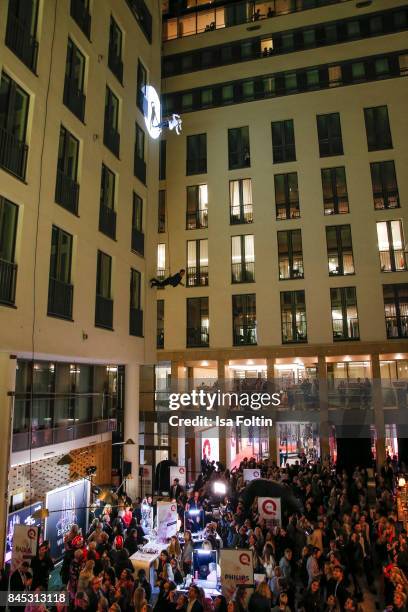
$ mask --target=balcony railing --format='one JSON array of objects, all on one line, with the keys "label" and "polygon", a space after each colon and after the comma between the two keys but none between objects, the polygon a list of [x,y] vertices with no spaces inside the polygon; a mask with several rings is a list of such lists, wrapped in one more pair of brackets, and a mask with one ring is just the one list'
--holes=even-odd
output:
[{"label": "balcony railing", "polygon": [[326,215],[348,213],[349,209],[348,196],[342,197],[335,196],[331,198],[324,198],[324,211]]},{"label": "balcony railing", "polygon": [[396,338],[408,338],[408,315],[402,315],[398,316],[386,316],[386,320],[387,338],[391,339]]},{"label": "balcony railing", "polygon": [[135,155],[134,166],[134,175],[144,184],[146,184],[146,164],[144,160],[140,158]]},{"label": "balcony railing", "polygon": [[207,208],[202,210],[197,210],[193,212],[186,212],[186,229],[190,230],[191,229],[203,229],[208,227],[208,212]]},{"label": "balcony railing", "polygon": [[17,272],[17,264],[0,259],[0,303],[2,303],[10,305],[14,305],[15,301],[16,280]]},{"label": "balcony railing", "polygon": [[287,322],[282,322],[282,339],[283,343],[302,343],[307,342],[307,326],[306,321],[299,322],[294,325],[291,321]]},{"label": "balcony railing", "polygon": [[99,230],[110,238],[115,239],[116,235],[116,211],[102,203],[100,203],[99,224]]},{"label": "balcony railing", "polygon": [[118,131],[110,126],[105,124],[104,129],[104,143],[107,148],[117,157],[119,157],[120,143],[120,135]]},{"label": "balcony railing", "polygon": [[70,12],[72,17],[83,32],[89,39],[90,36],[91,20],[91,16],[85,4],[84,0],[71,0],[71,7]]},{"label": "balcony railing", "polygon": [[110,50],[109,49],[108,60],[108,65],[113,74],[115,75],[122,85],[123,79],[123,64],[122,59]]},{"label": "balcony railing", "polygon": [[304,277],[303,259],[297,258],[296,264],[295,260],[291,266],[287,258],[280,260],[279,263],[279,280],[296,279],[300,279]]},{"label": "balcony railing", "polygon": [[237,151],[230,152],[229,157],[229,169],[238,169],[243,168],[250,167],[251,164],[250,155],[241,150]]},{"label": "balcony railing", "polygon": [[19,140],[11,133],[0,127],[0,166],[6,170],[24,180],[25,179],[28,150],[28,146]]},{"label": "balcony railing", "polygon": [[232,263],[232,283],[239,283],[254,282],[255,278],[255,262],[244,262],[240,263]]},{"label": "balcony railing", "polygon": [[95,322],[95,326],[104,328],[109,329],[113,329],[113,300],[96,294]]},{"label": "balcony railing", "polygon": [[241,224],[247,224],[253,222],[253,204],[248,204],[246,205],[242,205],[230,206],[230,225]]},{"label": "balcony railing", "polygon": [[73,285],[68,283],[63,282],[53,278],[49,278],[48,306],[48,315],[54,316],[66,319],[72,319],[73,295]]},{"label": "balcony railing", "polygon": [[132,230],[131,246],[132,250],[138,253],[143,256],[144,254],[144,233],[137,229],[133,227]]},{"label": "balcony railing", "polygon": [[199,267],[187,267],[187,287],[198,286],[208,286],[208,266],[201,266]]},{"label": "balcony railing", "polygon": [[134,308],[130,308],[129,327],[129,334],[134,336],[143,337],[143,311],[139,309]]},{"label": "balcony railing", "polygon": [[399,208],[400,205],[398,188],[394,190],[385,191],[374,191],[373,198],[374,196],[374,206],[376,210]]},{"label": "balcony railing", "polygon": [[164,348],[164,329],[157,329],[157,333],[156,346],[159,350],[160,349]]},{"label": "balcony railing", "polygon": [[406,409],[408,405],[408,401],[407,388],[406,381],[402,380],[381,380],[383,403],[384,407],[391,408],[395,408]]},{"label": "balcony railing", "polygon": [[357,316],[352,318],[348,318],[346,322],[342,319],[337,319],[333,320],[333,341],[354,340],[359,340],[360,337],[359,332],[359,324]]},{"label": "balcony railing", "polygon": [[86,97],[82,90],[78,89],[77,85],[77,81],[66,76],[65,78],[64,87],[63,99],[64,105],[68,107],[75,116],[83,122],[84,121],[85,105]]},{"label": "balcony railing", "polygon": [[187,347],[209,347],[209,327],[203,327],[201,328],[187,328]]},{"label": "balcony railing", "polygon": [[276,209],[277,219],[282,220],[300,218],[299,200],[298,202],[294,202],[276,203]]},{"label": "balcony railing", "polygon": [[407,269],[405,251],[402,249],[395,249],[391,251],[380,251],[380,263],[382,272],[393,271],[401,271]]},{"label": "balcony railing", "polygon": [[251,323],[249,324],[238,324],[234,325],[233,332],[233,342],[234,346],[249,345],[257,345],[256,323]]},{"label": "balcony railing", "polygon": [[74,214],[78,214],[79,188],[79,184],[58,169],[57,168],[57,173],[55,197],[55,201],[66,209]]},{"label": "balcony railing", "polygon": [[8,13],[5,43],[28,68],[35,72],[37,64],[38,50],[38,43],[35,38],[31,34],[25,23],[21,21],[12,14],[11,9],[9,9]]}]

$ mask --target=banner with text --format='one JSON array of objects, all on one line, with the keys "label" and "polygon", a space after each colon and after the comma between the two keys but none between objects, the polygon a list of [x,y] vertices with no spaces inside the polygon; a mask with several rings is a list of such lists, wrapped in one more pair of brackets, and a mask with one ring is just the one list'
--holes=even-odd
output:
[{"label": "banner with text", "polygon": [[244,469],[243,472],[243,477],[245,482],[249,482],[253,480],[261,477],[261,474],[259,469]]},{"label": "banner with text", "polygon": [[233,595],[236,589],[237,585],[253,584],[254,578],[252,552],[245,549],[230,550],[222,549],[220,552],[221,582],[223,595],[229,600]]},{"label": "banner with text", "polygon": [[36,555],[37,551],[38,531],[38,527],[31,525],[14,524],[13,541],[13,545],[11,559],[11,572],[12,572],[20,568],[25,561],[30,563],[32,558]]},{"label": "banner with text", "polygon": [[177,507],[175,502],[169,502],[157,501],[157,530],[158,540],[161,542],[166,542],[169,538],[177,533]]},{"label": "banner with text", "polygon": [[176,466],[178,467],[171,466],[170,469],[170,485],[172,485],[175,478],[179,479],[179,484],[184,487],[186,486],[186,468],[182,466]]},{"label": "banner with text", "polygon": [[277,525],[281,525],[281,498],[262,497],[258,497],[258,511],[260,518],[272,522]]}]

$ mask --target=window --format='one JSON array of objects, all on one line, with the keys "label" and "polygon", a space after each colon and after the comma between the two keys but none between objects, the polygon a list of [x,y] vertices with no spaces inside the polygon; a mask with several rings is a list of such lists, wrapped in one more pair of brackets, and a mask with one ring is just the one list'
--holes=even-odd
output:
[{"label": "window", "polygon": [[104,133],[104,143],[116,157],[119,157],[120,135],[118,130],[119,116],[119,100],[108,87],[106,87],[105,106]]},{"label": "window", "polygon": [[324,157],[336,155],[343,155],[343,149],[340,117],[339,113],[330,113],[332,114],[318,115],[317,118],[317,124],[319,145],[320,157]]},{"label": "window", "polygon": [[337,167],[333,168],[325,168],[321,170],[324,208],[324,215],[341,214],[349,213],[349,207],[345,168],[343,167]]},{"label": "window", "polygon": [[208,239],[204,239],[200,240],[187,241],[187,287],[194,286],[204,286],[208,285]]},{"label": "window", "polygon": [[134,192],[133,195],[132,220],[132,227],[131,246],[132,250],[139,254],[143,256],[144,254],[144,244],[143,221],[143,200],[138,194]]},{"label": "window", "polygon": [[35,72],[37,63],[38,47],[38,43],[36,39],[37,30],[38,8],[38,0],[9,0],[5,43],[28,68]]},{"label": "window", "polygon": [[146,184],[146,174],[145,151],[145,134],[141,127],[136,123],[136,133],[135,148],[134,171],[134,175],[144,184]]},{"label": "window", "polygon": [[123,36],[120,28],[112,16],[111,15],[110,21],[109,44],[108,65],[113,74],[117,77],[120,83],[122,83],[123,79],[122,45]]},{"label": "window", "polygon": [[158,195],[158,232],[163,234],[166,230],[166,190],[159,190]]},{"label": "window", "polygon": [[187,136],[187,161],[186,174],[188,175],[207,173],[207,150],[206,133],[202,134]]},{"label": "window", "polygon": [[102,163],[101,183],[100,202],[99,231],[114,239],[116,235],[116,211],[114,210],[115,200],[115,175]]},{"label": "window", "polygon": [[25,142],[29,103],[29,95],[15,83],[6,73],[2,72],[1,76],[0,91],[0,166],[24,180],[25,178],[28,148]]},{"label": "window", "polygon": [[71,0],[70,12],[72,17],[83,32],[88,38],[90,37],[91,19],[89,8],[89,0]]},{"label": "window", "polygon": [[231,236],[231,271],[232,283],[240,283],[255,282],[255,269],[254,236],[252,235]]},{"label": "window", "polygon": [[157,300],[156,312],[157,328],[157,335],[156,348],[161,349],[159,348],[164,348],[164,312],[165,304],[164,300]]},{"label": "window", "polygon": [[187,298],[187,347],[194,347],[209,346],[209,310],[208,297],[200,297],[196,298]]},{"label": "window", "polygon": [[339,64],[335,66],[329,66],[328,69],[329,86],[334,87],[342,85],[342,68]]},{"label": "window", "polygon": [[143,337],[143,311],[141,307],[141,273],[137,270],[131,268],[130,283],[130,302],[129,325],[129,334],[134,336]]},{"label": "window", "polygon": [[385,315],[386,322],[387,338],[408,338],[408,283],[402,284],[391,284],[383,285],[383,292]]},{"label": "window", "polygon": [[233,346],[248,345],[257,345],[256,318],[256,294],[243,294],[241,295],[232,295],[232,302],[233,328]]},{"label": "window", "polygon": [[326,236],[328,256],[329,275],[332,276],[341,275],[354,274],[354,265],[352,244],[351,231],[350,225],[342,225],[338,226],[326,226]]},{"label": "window", "polygon": [[305,292],[302,290],[298,291],[289,291],[280,293],[281,311],[282,339],[282,344],[291,343],[302,343],[307,342],[307,324],[306,317]]},{"label": "window", "polygon": [[250,166],[250,154],[249,133],[249,129],[246,125],[246,127],[228,129],[228,143],[229,165],[229,170],[242,168]]},{"label": "window", "polygon": [[201,90],[201,107],[204,108],[212,106],[213,102],[213,93],[212,89],[208,88]]},{"label": "window", "polygon": [[302,246],[301,229],[296,230],[277,231],[278,247],[279,269],[279,280],[303,278],[304,274]]},{"label": "window", "polygon": [[166,140],[160,140],[159,145],[159,180],[165,180],[166,178]]},{"label": "window", "polygon": [[68,41],[65,77],[63,101],[66,106],[82,121],[84,120],[85,104],[84,86],[85,68],[85,58],[70,38]]},{"label": "window", "polygon": [[236,225],[237,224],[253,223],[252,182],[251,184],[251,179],[237,179],[239,180],[230,181],[230,224]]},{"label": "window", "polygon": [[157,277],[160,279],[164,279],[166,272],[166,244],[162,243],[157,245]]},{"label": "window", "polygon": [[387,106],[378,106],[380,107],[366,108],[364,110],[365,121],[368,149],[370,151],[392,148],[392,143]]},{"label": "window", "polygon": [[298,188],[298,180],[296,171],[291,173],[279,174],[274,176],[275,194],[276,216],[277,220],[291,219],[300,217],[299,195]]},{"label": "window", "polygon": [[370,164],[374,204],[374,208],[378,210],[396,208],[400,208],[399,195],[395,169],[394,161],[385,161],[383,162],[375,162]]},{"label": "window", "polygon": [[98,250],[97,257],[96,297],[95,318],[95,326],[109,329],[113,329],[113,301],[111,298],[111,285],[112,263],[112,258],[108,255]]},{"label": "window", "polygon": [[73,291],[73,287],[71,283],[72,235],[53,225],[52,232],[49,280],[48,305],[47,315],[59,317],[66,319],[72,319]]},{"label": "window", "polygon": [[57,170],[55,201],[74,214],[78,213],[79,187],[77,180],[78,167],[79,145],[79,141],[65,128],[61,125],[60,130]]},{"label": "window", "polygon": [[147,84],[147,73],[146,69],[140,60],[138,60],[137,77],[137,105],[139,109],[145,116],[147,109],[145,109],[146,100],[145,95],[145,88]]},{"label": "window", "polygon": [[0,304],[15,304],[16,277],[17,273],[17,266],[15,262],[15,247],[18,216],[18,206],[0,195]]},{"label": "window", "polygon": [[200,229],[208,227],[208,189],[206,184],[187,186],[187,201],[186,224],[186,229]]},{"label": "window", "polygon": [[278,163],[296,161],[295,139],[294,134],[294,124],[292,119],[276,122],[272,122],[271,126],[272,134],[273,156],[273,163]]},{"label": "window", "polygon": [[377,233],[381,270],[383,272],[407,270],[405,247],[402,220],[394,220],[389,221],[377,222]]},{"label": "window", "polygon": [[343,287],[339,288],[330,288],[332,318],[333,338],[334,341],[350,340],[359,340],[359,327],[357,305],[356,291],[355,287]]}]

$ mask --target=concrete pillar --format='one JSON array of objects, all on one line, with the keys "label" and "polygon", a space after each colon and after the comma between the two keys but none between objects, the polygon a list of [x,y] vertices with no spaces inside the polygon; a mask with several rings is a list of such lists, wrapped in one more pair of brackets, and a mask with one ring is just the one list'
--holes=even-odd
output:
[{"label": "concrete pillar", "polygon": [[186,427],[182,426],[178,428],[178,436],[177,440],[178,444],[178,450],[177,454],[178,460],[177,462],[178,466],[186,466],[186,456],[185,458],[186,445],[185,428]]},{"label": "concrete pillar", "polygon": [[319,392],[319,413],[320,435],[320,451],[322,460],[324,460],[328,457],[330,452],[329,439],[330,427],[328,417],[328,390],[327,369],[327,365],[324,356],[319,355],[318,360],[318,370]]},{"label": "concrete pillar", "polygon": [[[16,360],[15,356],[11,356],[7,353],[0,353],[0,394],[2,443],[0,446],[0,547],[0,559],[4,560],[6,526],[8,510],[8,485],[10,462],[12,435],[12,423],[14,399],[16,371]],[[4,565],[1,561],[0,566]]]},{"label": "concrete pillar", "polygon": [[[188,381],[187,377],[188,375],[188,369],[184,366],[184,362],[180,361],[171,361],[171,393],[184,393],[187,389],[186,385]],[[170,454],[169,459],[173,461],[178,465],[183,465],[179,462],[180,458],[178,429],[174,428],[170,428],[169,438],[170,450]]]},{"label": "concrete pillar", "polygon": [[[264,411],[265,416],[273,419],[273,425],[267,429],[269,429],[269,456],[272,461],[278,462],[278,449],[277,432],[276,417],[277,413],[275,408],[269,408]],[[275,391],[275,358],[267,358],[266,365],[268,393],[272,395]]]},{"label": "concrete pillar", "polygon": [[381,383],[381,378],[379,354],[372,354],[371,357],[372,379],[372,403],[374,414],[374,422],[377,436],[376,441],[376,458],[377,470],[381,467],[384,462],[386,457],[385,444],[385,425],[383,407],[383,403]]},{"label": "concrete pillar", "polygon": [[124,422],[124,442],[130,438],[136,443],[132,445],[125,444],[123,451],[124,461],[128,461],[132,463],[132,468],[131,472],[132,478],[126,481],[126,490],[132,499],[138,495],[140,481],[139,476],[139,395],[140,379],[139,364],[136,363],[126,364],[125,377],[125,399]]}]

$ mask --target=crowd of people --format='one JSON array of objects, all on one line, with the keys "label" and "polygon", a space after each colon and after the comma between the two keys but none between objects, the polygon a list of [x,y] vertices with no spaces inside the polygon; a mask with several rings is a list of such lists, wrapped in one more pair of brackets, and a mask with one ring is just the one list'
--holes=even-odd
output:
[{"label": "crowd of people", "polygon": [[[171,538],[160,553],[154,580],[142,570],[135,573],[130,557],[146,540],[141,524],[142,500],[119,496],[116,504],[106,505],[94,515],[88,533],[82,534],[75,524],[65,536],[63,559],[59,571],[62,584],[69,597],[67,605],[58,604],[57,611],[164,612],[178,610],[186,612],[349,612],[374,609],[374,601],[380,610],[407,612],[408,580],[408,553],[407,534],[396,514],[395,498],[398,468],[396,460],[388,457],[370,489],[367,470],[356,467],[353,473],[337,472],[328,462],[300,460],[282,469],[270,460],[244,459],[238,468],[230,471],[220,464],[203,460],[201,473],[189,493],[174,480],[170,490],[176,499],[181,528],[179,534]],[[185,578],[192,575],[193,542],[190,530],[183,531],[185,513],[197,508],[205,518],[203,549],[244,548],[252,552],[253,570],[257,578],[255,586],[237,585],[234,593],[210,597],[193,581],[187,589]],[[245,486],[242,473],[245,468],[259,469],[262,477],[289,487],[300,502],[301,512],[283,512],[282,525],[271,525],[259,517],[256,497],[250,507],[244,504],[239,494]],[[4,575],[2,588],[17,590],[48,591],[49,577],[54,565],[49,553],[48,543],[44,541],[33,561],[9,577]],[[227,496],[214,499],[213,486],[214,480],[225,483]],[[50,608],[27,606],[27,612]]]}]

